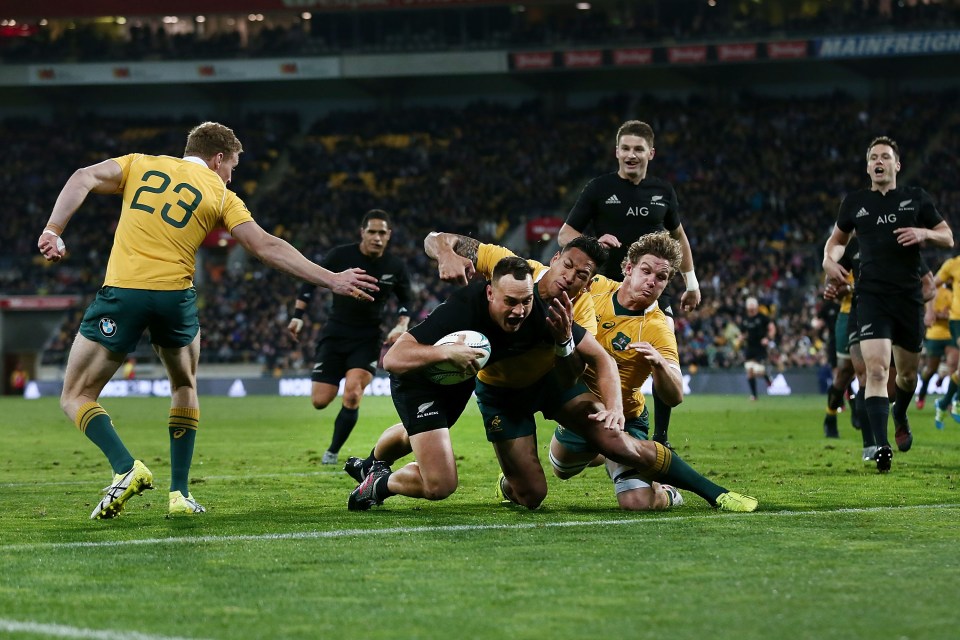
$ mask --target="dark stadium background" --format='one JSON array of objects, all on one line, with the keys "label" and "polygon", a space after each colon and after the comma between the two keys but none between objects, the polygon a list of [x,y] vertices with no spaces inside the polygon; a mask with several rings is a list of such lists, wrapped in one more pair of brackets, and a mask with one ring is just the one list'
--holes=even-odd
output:
[{"label": "dark stadium background", "polygon": [[[785,370],[814,372],[824,366],[827,329],[819,324],[820,253],[843,193],[864,185],[863,154],[870,138],[884,133],[899,141],[904,156],[900,184],[917,184],[930,191],[951,226],[958,227],[960,121],[956,106],[960,52],[960,5],[956,2],[743,2],[672,0],[585,3],[434,1],[239,0],[139,2],[133,15],[128,2],[0,1],[0,208],[0,341],[4,382],[17,362],[34,378],[57,378],[86,302],[101,283],[119,203],[115,198],[90,197],[63,236],[72,254],[62,264],[49,268],[36,253],[36,239],[64,180],[78,167],[132,151],[181,155],[187,128],[208,118],[233,126],[246,147],[233,185],[262,225],[317,259],[326,248],[356,239],[359,218],[369,207],[385,208],[397,218],[391,249],[414,267],[418,316],[426,315],[448,292],[421,251],[421,238],[432,229],[452,231],[507,245],[524,254],[547,258],[556,244],[527,228],[563,218],[586,179],[617,168],[611,149],[617,124],[630,117],[649,121],[657,132],[657,155],[649,172],[674,182],[705,298],[698,311],[678,317],[678,338],[685,371],[739,367],[732,328],[748,295],[756,295],[775,317],[780,333],[775,360]],[[284,331],[298,284],[257,264],[217,235],[201,253],[196,278],[202,302],[203,371],[224,363],[258,375],[299,376],[311,365],[313,336],[325,317],[318,303],[299,346]],[[135,355],[140,377],[150,377],[156,368],[146,341]],[[926,255],[934,270],[947,254]]]}]

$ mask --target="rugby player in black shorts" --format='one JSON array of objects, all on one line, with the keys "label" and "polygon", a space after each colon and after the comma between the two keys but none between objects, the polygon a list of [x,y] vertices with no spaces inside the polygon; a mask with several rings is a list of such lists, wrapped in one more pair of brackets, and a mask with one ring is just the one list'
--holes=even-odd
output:
[{"label": "rugby player in black shorts", "polygon": [[[407,329],[410,317],[409,309],[412,299],[409,277],[405,262],[399,258],[385,253],[391,234],[389,215],[384,210],[374,209],[364,214],[360,229],[361,242],[333,247],[320,262],[326,268],[336,270],[358,267],[380,280],[379,291],[373,294],[373,303],[344,296],[333,296],[328,319],[319,336],[312,373],[311,401],[317,410],[325,409],[338,394],[341,379],[344,383],[341,409],[335,419],[330,444],[320,460],[322,464],[337,464],[339,451],[357,423],[359,407],[365,389],[374,376],[383,343],[381,325],[385,308],[392,295],[397,299],[397,325],[387,334],[386,343],[391,344]],[[303,316],[312,300],[316,286],[305,282],[300,289],[288,330],[296,341],[304,325]]]},{"label": "rugby player in black shorts", "polygon": [[828,276],[838,282],[846,280],[847,272],[838,262],[851,235],[855,230],[860,242],[860,272],[857,284],[857,307],[860,348],[866,365],[865,408],[869,424],[862,427],[872,429],[877,448],[875,458],[878,472],[890,471],[893,456],[887,431],[890,408],[887,395],[887,383],[892,353],[897,372],[893,419],[899,430],[909,435],[906,412],[916,388],[918,367],[924,332],[920,248],[923,243],[949,248],[953,246],[953,234],[927,193],[921,187],[897,187],[897,175],[901,168],[899,148],[894,140],[879,136],[870,142],[866,154],[866,168],[872,188],[851,192],[842,201],[834,230],[824,249],[823,267]]}]

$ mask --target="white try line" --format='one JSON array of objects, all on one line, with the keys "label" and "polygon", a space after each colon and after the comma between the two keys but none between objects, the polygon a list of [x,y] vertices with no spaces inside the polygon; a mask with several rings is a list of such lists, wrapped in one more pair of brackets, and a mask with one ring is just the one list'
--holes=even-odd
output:
[{"label": "white try line", "polygon": [[[201,475],[197,478],[202,481],[213,480],[233,481],[240,480],[260,478],[305,477],[313,477],[331,475],[348,475],[341,469],[326,471],[270,473],[237,475]],[[95,480],[58,481],[48,482],[20,482],[0,483],[0,488],[39,487],[54,486],[83,485],[87,484],[96,485],[103,484],[104,480]]]},{"label": "white try line", "polygon": [[57,624],[48,624],[33,622],[26,622],[0,618],[0,632],[34,635],[51,636],[65,638],[75,638],[99,640],[200,640],[171,636],[162,636],[135,632],[87,629]]},{"label": "white try line", "polygon": [[86,548],[109,548],[182,544],[334,539],[339,538],[431,533],[476,532],[498,530],[515,530],[607,526],[624,526],[692,520],[702,520],[706,518],[781,517],[841,514],[875,513],[891,511],[959,509],[960,504],[922,505],[821,510],[756,512],[749,514],[720,514],[677,516],[672,517],[643,515],[632,519],[610,519],[590,521],[575,520],[571,521],[503,524],[444,525],[361,529],[351,529],[246,535],[172,537],[123,540],[53,543],[32,543],[0,545],[0,553],[14,553],[26,551],[56,550]]}]

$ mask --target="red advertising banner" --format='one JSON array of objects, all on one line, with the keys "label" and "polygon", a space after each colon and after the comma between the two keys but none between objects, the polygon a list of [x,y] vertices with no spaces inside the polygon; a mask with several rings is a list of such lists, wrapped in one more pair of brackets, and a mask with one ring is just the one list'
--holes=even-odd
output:
[{"label": "red advertising banner", "polygon": [[643,65],[651,64],[653,60],[653,49],[649,48],[634,48],[630,49],[619,49],[613,50],[613,65],[618,66]]},{"label": "red advertising banner", "polygon": [[6,296],[0,297],[0,309],[7,311],[62,310],[75,308],[81,302],[81,296],[71,295],[62,295],[40,296],[25,295],[23,296]]},{"label": "red advertising banner", "polygon": [[589,68],[602,66],[603,62],[603,52],[600,50],[580,50],[576,51],[567,51],[563,53],[563,66],[570,68]]},{"label": "red advertising banner", "polygon": [[407,8],[435,8],[447,6],[492,5],[509,3],[503,0],[202,0],[139,0],[135,3],[128,0],[98,0],[94,2],[84,2],[77,0],[35,0],[29,3],[18,0],[0,0],[0,13],[5,18],[60,18],[77,17],[173,15],[223,14],[314,11],[321,12],[352,10],[377,10]]},{"label": "red advertising banner", "polygon": [[782,42],[770,42],[766,43],[767,57],[771,59],[796,59],[808,57],[808,41],[784,41]]},{"label": "red advertising banner", "polygon": [[749,61],[757,59],[757,43],[737,43],[735,44],[729,44],[717,45],[717,59],[722,62]]},{"label": "red advertising banner", "polygon": [[554,54],[550,51],[543,51],[539,52],[520,52],[511,54],[514,68],[518,70],[526,70],[545,69],[554,67]]},{"label": "red advertising banner", "polygon": [[707,61],[707,45],[700,45],[698,46],[687,46],[671,47],[667,49],[668,58],[668,62],[675,64],[681,64],[702,63]]}]

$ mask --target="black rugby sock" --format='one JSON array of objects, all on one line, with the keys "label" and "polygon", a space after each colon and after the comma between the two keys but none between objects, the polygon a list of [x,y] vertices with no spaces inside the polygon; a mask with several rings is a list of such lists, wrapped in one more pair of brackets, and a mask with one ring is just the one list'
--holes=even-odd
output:
[{"label": "black rugby sock", "polygon": [[355,426],[358,420],[358,409],[349,409],[342,407],[336,418],[334,424],[334,433],[328,450],[333,453],[338,453],[341,448],[348,438]]}]

